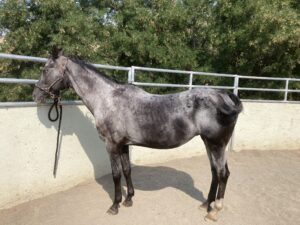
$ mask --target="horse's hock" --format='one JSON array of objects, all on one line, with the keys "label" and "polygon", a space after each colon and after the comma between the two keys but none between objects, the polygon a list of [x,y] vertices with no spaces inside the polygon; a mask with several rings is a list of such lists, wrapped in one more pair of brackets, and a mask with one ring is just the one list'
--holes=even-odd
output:
[{"label": "horse's hock", "polygon": [[[49,122],[47,116],[49,106],[33,107],[0,107],[0,141],[1,145],[0,168],[1,173],[0,180],[0,209],[8,208],[26,201],[67,189],[85,181],[103,176],[111,171],[107,154],[103,143],[99,140],[92,116],[84,106],[69,105],[64,107],[64,112],[62,126],[62,132],[61,153],[56,180],[52,174],[57,127],[56,123]],[[244,102],[244,110],[240,115],[235,131],[232,147],[234,151],[249,150],[296,150],[300,148],[300,105],[289,103],[266,103]],[[131,146],[131,158],[133,164],[143,165],[153,163],[158,163],[178,158],[184,158],[206,154],[205,149],[200,137],[196,137],[186,144],[176,149],[161,151]]]}]

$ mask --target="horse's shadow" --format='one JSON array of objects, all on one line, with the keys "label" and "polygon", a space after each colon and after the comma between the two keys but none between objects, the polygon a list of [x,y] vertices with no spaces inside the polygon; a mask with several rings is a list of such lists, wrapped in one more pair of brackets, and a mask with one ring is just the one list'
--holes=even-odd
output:
[{"label": "horse's shadow", "polygon": [[[108,156],[105,149],[105,144],[100,140],[95,127],[91,113],[83,113],[78,106],[73,105],[71,106],[63,107],[63,113],[61,129],[61,140],[60,145],[61,151],[63,151],[64,145],[64,137],[71,135],[76,135],[80,143],[82,148],[85,152],[89,159],[93,167],[94,173],[95,178],[99,177],[103,174],[103,170],[110,171],[110,169],[106,169],[110,166]],[[54,127],[57,131],[58,127],[58,122],[50,122],[48,118],[48,114],[49,106],[43,106],[41,107],[37,107],[37,113],[39,120],[48,128]],[[59,161],[57,172],[59,174],[60,167],[63,166]],[[54,109],[51,116],[55,117],[55,111]],[[53,143],[53,150],[54,152],[55,143]],[[55,142],[56,140],[52,137]]]},{"label": "horse's shadow", "polygon": [[[101,177],[103,170],[110,171],[110,162],[105,149],[105,145],[99,138],[91,115],[83,113],[78,106],[64,107],[61,131],[61,136],[62,138],[67,135],[76,135],[85,152],[93,166],[95,179],[97,179],[97,181],[109,195],[112,200],[114,196],[114,187],[112,178],[110,174]],[[171,187],[180,190],[198,201],[205,201],[205,199],[202,192],[195,188],[193,178],[185,172],[168,167],[160,166],[155,167],[149,166],[134,166],[133,164],[132,175],[134,188],[138,190],[149,191],[161,190],[167,187]],[[37,107],[37,112],[39,120],[48,128],[55,127],[56,131],[58,128],[58,123],[54,123],[49,121],[47,116],[49,108],[50,107],[45,106],[41,107]],[[125,196],[125,189],[123,188],[122,192]],[[121,184],[125,184],[124,180]]]},{"label": "horse's shadow", "polygon": [[[197,189],[194,185],[193,179],[190,175],[185,172],[177,170],[173,168],[161,166],[133,166],[132,171],[132,175],[133,185],[135,189],[145,191],[155,191],[170,187],[177,189],[183,192],[193,198],[204,203],[205,199],[202,192]],[[114,199],[114,186],[112,180],[111,175],[106,175],[96,180],[106,191],[109,195],[112,200]],[[122,180],[122,193],[125,198],[126,192],[125,182],[126,181]]]}]

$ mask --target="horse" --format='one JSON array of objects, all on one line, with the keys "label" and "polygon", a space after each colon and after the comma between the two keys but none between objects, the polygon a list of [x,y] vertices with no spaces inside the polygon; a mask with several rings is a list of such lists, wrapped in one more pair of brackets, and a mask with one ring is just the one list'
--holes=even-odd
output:
[{"label": "horse", "polygon": [[34,102],[41,103],[48,97],[58,98],[62,89],[73,88],[93,115],[100,139],[104,141],[110,160],[114,185],[114,198],[112,206],[106,212],[113,215],[117,214],[122,200],[121,185],[121,169],[123,172],[127,186],[127,194],[123,204],[126,208],[133,205],[134,188],[131,177],[131,168],[129,156],[129,146],[134,145],[160,149],[167,149],[177,147],[187,142],[195,136],[200,136],[204,142],[210,163],[212,176],[211,185],[207,199],[201,206],[207,209],[206,219],[216,221],[218,211],[222,209],[227,181],[230,174],[225,153],[225,149],[231,137],[239,114],[243,108],[242,103],[236,95],[227,91],[208,88],[196,88],[178,93],[161,95],[151,94],[132,84],[123,84],[98,71],[91,65],[77,58],[66,56],[61,49],[54,49],[44,66],[42,74],[33,91]]}]

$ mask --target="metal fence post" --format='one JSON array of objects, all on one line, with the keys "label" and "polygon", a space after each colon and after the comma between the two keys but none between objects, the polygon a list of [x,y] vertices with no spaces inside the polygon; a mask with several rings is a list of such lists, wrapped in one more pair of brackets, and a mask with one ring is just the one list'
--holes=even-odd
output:
[{"label": "metal fence post", "polygon": [[238,95],[239,83],[239,75],[235,75],[234,82],[234,94],[237,95]]},{"label": "metal fence post", "polygon": [[128,81],[126,82],[131,83],[131,73],[132,69],[128,70]]},{"label": "metal fence post", "polygon": [[133,83],[134,81],[135,70],[134,66],[131,66],[129,71],[128,72],[128,83]]},{"label": "metal fence post", "polygon": [[284,101],[287,101],[288,97],[289,84],[289,80],[291,79],[286,79],[285,92],[284,97]]},{"label": "metal fence post", "polygon": [[[238,95],[239,85],[239,75],[235,75],[234,80],[234,87],[233,91],[235,95]],[[229,151],[233,151],[234,142],[235,130],[235,128],[232,133],[232,135],[229,143],[228,148]]]},{"label": "metal fence post", "polygon": [[193,73],[191,72],[189,76],[189,90],[193,89],[192,88],[193,80]]},{"label": "metal fence post", "polygon": [[131,66],[130,73],[130,82],[128,83],[133,83],[135,80],[135,67],[133,66]]}]

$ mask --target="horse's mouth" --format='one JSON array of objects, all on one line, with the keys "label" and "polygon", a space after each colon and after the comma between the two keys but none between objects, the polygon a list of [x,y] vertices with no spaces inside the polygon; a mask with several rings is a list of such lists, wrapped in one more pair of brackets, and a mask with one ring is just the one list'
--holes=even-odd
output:
[{"label": "horse's mouth", "polygon": [[45,103],[47,95],[47,94],[35,88],[33,92],[32,97],[35,103],[36,102],[38,104],[40,104]]}]

